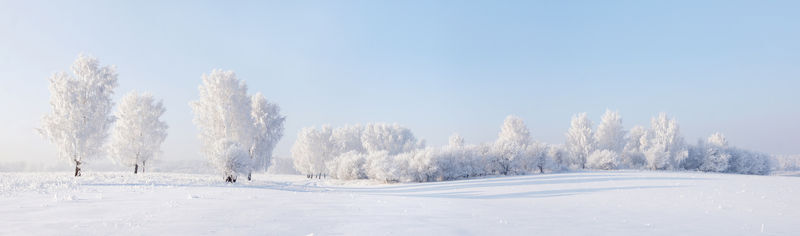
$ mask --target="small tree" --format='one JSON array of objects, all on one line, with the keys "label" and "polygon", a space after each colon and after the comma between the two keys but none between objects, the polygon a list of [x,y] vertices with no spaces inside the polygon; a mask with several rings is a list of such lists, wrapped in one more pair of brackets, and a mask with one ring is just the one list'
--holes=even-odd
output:
[{"label": "small tree", "polygon": [[167,124],[159,119],[166,111],[161,101],[155,101],[152,95],[148,94],[139,94],[134,91],[124,96],[118,108],[116,115],[118,119],[113,129],[111,141],[110,152],[111,156],[116,163],[121,165],[134,167],[134,175],[138,172],[140,165],[144,173],[144,168],[147,161],[152,159],[160,150],[160,146],[167,136]]},{"label": "small tree", "polygon": [[588,118],[586,113],[580,113],[573,116],[571,122],[571,126],[566,134],[566,144],[565,146],[573,159],[573,163],[581,168],[586,168],[587,157],[594,151],[596,143],[592,134],[592,123]]},{"label": "small tree", "polygon": [[114,117],[111,115],[113,90],[117,85],[117,75],[115,67],[109,66],[100,67],[98,59],[80,54],[72,66],[72,75],[63,72],[57,73],[50,77],[49,89],[51,93],[50,104],[52,109],[52,113],[45,115],[42,121],[42,127],[37,130],[48,140],[56,145],[59,156],[75,164],[75,176],[81,176],[80,167],[85,161],[99,156],[102,152],[101,148],[106,140],[109,128],[114,121]]},{"label": "small tree", "polygon": [[250,158],[246,148],[238,142],[228,139],[222,139],[213,145],[213,149],[211,151],[211,163],[216,167],[218,171],[222,173],[226,182],[235,183],[239,174],[249,173],[250,169]]}]

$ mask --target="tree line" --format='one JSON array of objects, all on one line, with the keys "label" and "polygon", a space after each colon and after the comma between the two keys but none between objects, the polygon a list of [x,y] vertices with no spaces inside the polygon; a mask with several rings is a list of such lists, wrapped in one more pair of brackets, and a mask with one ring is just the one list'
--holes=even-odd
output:
[{"label": "tree line", "polygon": [[303,128],[291,150],[294,167],[309,178],[330,177],[340,179],[372,179],[388,182],[424,182],[449,180],[488,175],[514,175],[586,169],[604,169],[696,170],[700,171],[764,175],[770,173],[771,159],[769,155],[728,146],[725,136],[720,133],[714,133],[706,140],[701,140],[695,145],[688,145],[681,134],[677,121],[662,113],[652,118],[650,127],[635,126],[630,131],[624,130],[620,113],[607,110],[596,130],[585,112],[573,116],[563,144],[547,144],[533,140],[529,130],[519,117],[507,116],[494,143],[467,144],[459,134],[453,134],[449,140],[449,144],[441,147],[426,147],[424,141],[416,139],[410,130],[397,124],[373,123],[362,125],[349,125],[337,128],[328,126]]}]

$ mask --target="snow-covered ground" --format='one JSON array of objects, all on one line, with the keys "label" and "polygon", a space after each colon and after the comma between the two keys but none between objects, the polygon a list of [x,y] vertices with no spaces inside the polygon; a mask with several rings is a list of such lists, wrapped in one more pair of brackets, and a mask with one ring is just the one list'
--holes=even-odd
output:
[{"label": "snow-covered ground", "polygon": [[255,181],[226,184],[216,175],[150,173],[135,176],[129,173],[85,173],[83,177],[73,179],[68,172],[32,173],[0,173],[0,235],[106,235],[129,234],[206,235],[210,234],[241,235],[565,235],[800,235],[800,178],[788,176],[755,176],[684,172],[613,171],[569,173],[487,178],[457,181],[411,184],[383,184],[366,181],[307,180],[303,176],[283,175],[255,175]]}]

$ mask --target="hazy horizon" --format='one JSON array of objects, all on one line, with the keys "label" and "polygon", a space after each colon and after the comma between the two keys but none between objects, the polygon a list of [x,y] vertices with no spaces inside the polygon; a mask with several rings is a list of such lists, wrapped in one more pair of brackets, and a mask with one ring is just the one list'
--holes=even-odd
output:
[{"label": "hazy horizon", "polygon": [[800,28],[799,2],[740,2],[720,1],[698,2],[586,2],[580,3],[415,1],[378,3],[368,1],[204,2],[0,1],[0,105],[5,109],[0,116],[0,162],[60,162],[53,145],[34,132],[49,109],[48,79],[54,72],[67,71],[80,52],[97,57],[103,65],[115,65],[120,76],[115,101],[131,90],[151,92],[167,109],[163,119],[170,125],[161,160],[203,160],[189,102],[197,98],[201,75],[215,69],[233,70],[248,85],[250,94],[261,92],[287,115],[285,134],[274,155],[287,158],[298,131],[303,127],[378,122],[397,123],[407,127],[431,146],[445,145],[451,133],[460,133],[469,144],[494,141],[507,114],[522,117],[536,140],[562,144],[572,114],[587,112],[596,126],[605,109],[619,110],[626,128],[649,126],[650,118],[662,111],[677,119],[687,143],[692,144],[716,131],[724,133],[732,145],[773,154],[800,154],[800,94]]}]

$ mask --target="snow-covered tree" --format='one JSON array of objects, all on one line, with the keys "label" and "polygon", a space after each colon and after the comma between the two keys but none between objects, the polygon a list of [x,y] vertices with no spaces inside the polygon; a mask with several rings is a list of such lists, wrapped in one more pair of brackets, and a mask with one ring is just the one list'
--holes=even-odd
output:
[{"label": "snow-covered tree", "polygon": [[451,147],[463,147],[465,143],[465,141],[463,137],[459,134],[457,133],[453,133],[449,138],[448,146]]},{"label": "snow-covered tree", "polygon": [[366,159],[366,154],[356,151],[349,151],[338,156],[333,160],[326,163],[328,169],[330,173],[331,177],[344,180],[363,179],[367,178],[365,169]]},{"label": "snow-covered tree", "polygon": [[117,120],[114,126],[112,134],[110,150],[111,156],[116,163],[121,165],[134,167],[134,175],[138,172],[139,166],[141,166],[143,172],[146,163],[157,155],[160,151],[160,147],[167,135],[167,124],[159,119],[166,110],[161,101],[155,101],[152,95],[146,93],[142,94],[132,91],[123,97],[116,114]]},{"label": "snow-covered tree", "polygon": [[706,143],[702,146],[705,150],[701,165],[699,166],[699,170],[704,171],[719,172],[723,172],[728,170],[731,157],[730,153],[728,153],[728,145],[727,140],[723,134],[717,132],[708,137]]},{"label": "snow-covered tree", "polygon": [[618,153],[614,151],[606,149],[599,149],[594,151],[588,156],[587,165],[591,168],[609,170],[618,168],[620,162]]},{"label": "snow-covered tree", "polygon": [[113,91],[117,84],[117,74],[114,66],[100,66],[98,60],[89,56],[79,55],[71,67],[72,75],[62,72],[51,75],[49,89],[51,94],[50,101],[52,112],[43,117],[42,126],[38,131],[47,139],[56,145],[59,156],[75,165],[75,176],[81,176],[80,167],[86,161],[98,157],[102,152],[102,148],[108,135],[108,130],[114,121],[111,111],[113,104],[112,99]]},{"label": "snow-covered tree", "polygon": [[647,141],[647,131],[644,127],[640,126],[635,126],[630,130],[628,139],[621,156],[620,165],[626,168],[638,168],[642,167],[646,165],[646,161],[644,155],[644,147]]},{"label": "snow-covered tree", "polygon": [[597,143],[597,149],[606,149],[618,153],[622,152],[626,144],[625,136],[626,132],[623,127],[621,117],[618,112],[613,112],[610,110],[606,110],[605,114],[602,116],[601,123],[597,126],[597,130],[595,136]]},{"label": "snow-covered tree", "polygon": [[571,122],[571,126],[566,134],[566,148],[572,157],[573,164],[581,168],[585,168],[587,159],[590,153],[595,150],[596,145],[592,131],[592,123],[588,118],[587,113],[580,113],[573,116]]},{"label": "snow-covered tree", "polygon": [[652,118],[651,123],[651,127],[646,136],[645,157],[648,163],[648,167],[652,169],[673,169],[678,168],[680,163],[688,156],[688,150],[680,131],[676,119],[669,119],[665,113],[661,113],[656,117]]},{"label": "snow-covered tree", "polygon": [[522,119],[516,116],[510,115],[505,120],[498,135],[498,139],[495,143],[495,147],[497,154],[494,164],[496,169],[499,173],[504,175],[508,174],[516,168],[511,164],[520,162],[523,160],[515,160],[524,156],[527,148],[531,141],[530,132]]},{"label": "snow-covered tree", "polygon": [[298,133],[296,141],[291,150],[293,162],[296,169],[310,178],[314,176],[320,177],[327,172],[326,162],[333,160],[336,156],[336,146],[331,140],[332,131],[330,127],[326,125],[319,129],[313,128],[304,128]]},{"label": "snow-covered tree", "polygon": [[[218,165],[225,162],[212,161],[220,157],[213,156],[219,154],[217,144],[223,140],[238,143],[238,146],[245,147],[245,151],[250,157],[249,150],[252,146],[254,139],[253,131],[255,130],[251,112],[251,98],[247,94],[247,87],[244,81],[239,80],[234,72],[230,71],[214,70],[209,74],[204,74],[199,89],[199,99],[190,103],[195,116],[193,121],[200,131],[199,135],[204,153],[212,164]],[[246,174],[250,172],[251,164],[247,168],[231,169],[222,169],[223,176],[226,181],[235,180],[238,174]],[[226,168],[231,166],[215,166],[219,168]]]},{"label": "snow-covered tree", "polygon": [[369,152],[387,151],[389,155],[393,155],[424,147],[423,143],[418,141],[410,130],[397,124],[374,123],[370,124],[367,124],[362,134],[361,139],[363,147]]},{"label": "snow-covered tree", "polygon": [[[285,116],[280,114],[280,108],[276,103],[271,103],[260,93],[256,93],[251,99],[251,114],[254,125],[253,134],[254,132],[253,143],[250,152],[254,162],[254,168],[259,167],[266,171],[271,163],[272,155],[274,149],[279,140],[284,136],[284,126]],[[247,178],[250,179],[249,173]]]},{"label": "snow-covered tree", "polygon": [[335,153],[336,155],[348,152],[354,151],[358,153],[366,153],[366,149],[362,143],[362,137],[364,129],[364,126],[358,124],[354,125],[346,125],[339,128],[333,129],[331,136],[331,140],[336,147]]}]

